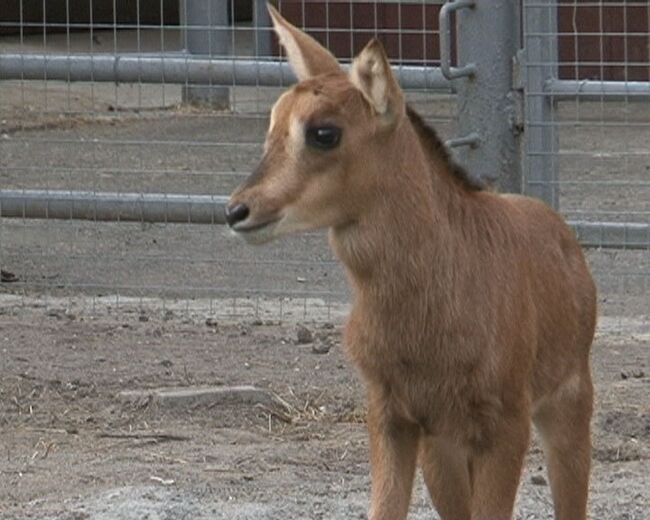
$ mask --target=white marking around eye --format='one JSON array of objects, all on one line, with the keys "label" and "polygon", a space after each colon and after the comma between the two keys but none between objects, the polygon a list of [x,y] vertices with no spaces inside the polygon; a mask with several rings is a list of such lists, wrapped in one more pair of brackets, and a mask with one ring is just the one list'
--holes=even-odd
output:
[{"label": "white marking around eye", "polygon": [[275,103],[272,108],[270,116],[270,122],[268,130],[269,135],[271,133],[274,127],[277,122],[277,108],[279,105],[282,99],[290,93],[290,91],[287,91],[282,94]]},{"label": "white marking around eye", "polygon": [[298,156],[299,152],[304,145],[305,139],[304,137],[305,127],[304,123],[296,116],[292,115],[290,121],[288,141],[286,148],[288,155],[294,159]]}]

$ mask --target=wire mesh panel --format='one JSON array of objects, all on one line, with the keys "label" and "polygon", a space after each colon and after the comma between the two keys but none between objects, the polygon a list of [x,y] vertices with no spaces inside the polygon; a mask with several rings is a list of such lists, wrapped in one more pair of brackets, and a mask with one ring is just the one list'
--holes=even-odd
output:
[{"label": "wire mesh panel", "polygon": [[[647,315],[650,304],[650,87],[649,45],[650,41],[650,8],[647,2],[631,1],[617,2],[532,1],[524,3],[524,46],[527,53],[526,76],[527,129],[533,138],[527,140],[524,186],[527,192],[540,196],[559,207],[562,214],[576,225],[579,236],[590,248],[588,255],[600,288],[602,313],[613,315]],[[605,252],[601,247],[616,247]]]},{"label": "wire mesh panel", "polygon": [[[264,2],[224,1],[111,0],[83,2],[60,1],[50,2],[14,2],[0,13],[0,187],[5,190],[41,190],[92,193],[225,196],[252,171],[260,157],[270,106],[292,79],[289,69],[278,61],[282,53],[270,31]],[[103,222],[97,211],[95,220],[0,218],[0,259],[4,280],[1,286],[5,303],[93,306],[131,305],[138,307],[197,309],[223,314],[269,317],[308,316],[329,319],[348,298],[342,273],[330,253],[323,232],[288,238],[263,248],[251,248],[230,237],[224,226],[175,223],[124,222],[118,203],[114,222]],[[345,2],[284,0],[277,3],[281,12],[297,25],[306,28],[346,62],[374,35],[380,37],[403,74],[411,73],[409,100],[448,137],[453,133],[454,100],[449,91],[431,90],[427,74],[438,64],[437,14],[441,2]]]},{"label": "wire mesh panel", "polygon": [[[325,316],[348,298],[343,277],[327,247],[323,232],[288,238],[262,249],[253,249],[230,238],[218,221],[219,202],[253,169],[259,157],[271,104],[293,79],[270,28],[264,2],[167,0],[59,2],[13,2],[0,13],[0,185],[3,190],[33,190],[137,197],[145,194],[162,201],[158,213],[187,194],[187,222],[194,221],[195,195],[214,199],[214,225],[192,227],[177,216],[168,222],[151,223],[144,209],[115,205],[115,221],[107,223],[95,197],[82,202],[94,209],[95,221],[75,221],[79,202],[73,202],[69,219],[60,220],[60,212],[49,202],[42,208],[49,220],[0,218],[0,261],[4,273],[3,292],[41,300],[44,294],[98,304],[105,302],[206,307],[229,313],[305,314],[310,306]],[[648,64],[648,6],[646,2],[584,2],[525,0],[523,14],[526,135],[523,190],[556,205],[575,226],[584,244],[619,248],[589,253],[600,283],[605,312],[643,312],[647,307],[650,235],[649,210],[650,74]],[[284,16],[316,37],[347,63],[373,35],[382,39],[411,102],[447,137],[455,136],[455,98],[440,75],[437,17],[442,1],[332,1],[282,0],[276,4]]]}]

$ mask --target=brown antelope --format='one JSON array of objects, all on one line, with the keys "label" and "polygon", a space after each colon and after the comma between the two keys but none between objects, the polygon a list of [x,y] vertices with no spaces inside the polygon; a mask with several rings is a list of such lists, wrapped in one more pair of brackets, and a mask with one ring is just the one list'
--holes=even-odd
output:
[{"label": "brown antelope", "polygon": [[596,290],[577,241],[562,219],[544,204],[528,197],[485,191],[452,162],[435,133],[407,105],[379,41],[371,40],[346,73],[324,47],[290,24],[270,6],[274,26],[299,81],[273,107],[263,156],[257,170],[232,195],[225,214],[232,231],[253,244],[298,231],[328,227],[331,246],[345,267],[355,298],[345,331],[345,348],[367,387],[371,474],[370,520],[404,520],[407,516],[416,465],[420,466],[435,508],[443,520],[510,520],[529,439],[531,419],[539,431],[547,460],[556,520],[585,520],[590,466],[590,425],[592,394],[589,353],[596,321]]}]

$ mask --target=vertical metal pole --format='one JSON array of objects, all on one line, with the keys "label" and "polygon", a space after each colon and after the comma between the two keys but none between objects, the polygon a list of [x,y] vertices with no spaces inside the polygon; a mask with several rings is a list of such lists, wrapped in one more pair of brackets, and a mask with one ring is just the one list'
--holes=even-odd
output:
[{"label": "vertical metal pole", "polygon": [[511,0],[492,0],[488,2],[478,0],[473,7],[460,9],[456,12],[457,20],[457,44],[458,68],[473,63],[475,67],[473,74],[455,80],[458,93],[458,136],[478,135],[478,143],[457,148],[458,159],[471,174],[492,183],[496,182],[503,191],[521,192],[520,148],[518,143],[522,125],[517,116],[519,97],[513,86],[513,64],[520,45],[520,29],[519,2]]},{"label": "vertical metal pole", "polygon": [[524,39],[524,51],[523,76],[525,84],[525,151],[523,168],[525,185],[524,189],[527,194],[540,198],[557,210],[559,206],[558,185],[558,134],[553,124],[555,107],[553,98],[544,92],[546,82],[557,77],[558,52],[557,47],[557,0],[523,0]]},{"label": "vertical metal pole", "polygon": [[253,22],[254,22],[256,45],[256,57],[265,57],[271,55],[271,25],[270,16],[267,9],[265,0],[254,0],[254,5]]},{"label": "vertical metal pole", "polygon": [[[181,21],[184,27],[185,34],[186,52],[206,58],[223,58],[231,54],[231,40],[228,27],[230,23],[229,10],[230,0],[181,0]],[[183,90],[183,101],[195,104],[208,105],[215,108],[230,109],[230,87],[203,85],[184,85]]]}]

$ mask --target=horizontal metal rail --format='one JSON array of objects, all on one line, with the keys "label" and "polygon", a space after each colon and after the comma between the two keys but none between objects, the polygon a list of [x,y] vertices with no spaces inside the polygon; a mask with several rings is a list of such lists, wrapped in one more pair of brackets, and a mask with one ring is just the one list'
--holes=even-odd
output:
[{"label": "horizontal metal rail", "polygon": [[568,221],[568,224],[574,229],[581,244],[585,247],[601,248],[634,249],[650,250],[650,224],[644,223],[616,222],[598,222],[576,221]]},{"label": "horizontal metal rail", "polygon": [[[224,208],[229,198],[225,196],[166,194],[114,193],[77,191],[28,190],[0,190],[0,217],[6,218],[79,220],[205,224],[225,224]],[[569,225],[574,229],[582,245],[586,247],[636,249],[650,249],[650,223],[568,221]]]},{"label": "horizontal metal rail", "polygon": [[544,94],[552,97],[556,100],[569,100],[577,98],[584,100],[594,100],[598,101],[606,99],[609,100],[632,101],[650,101],[650,82],[634,81],[607,81],[585,80],[572,80],[550,79],[545,83]]},{"label": "horizontal metal rail", "polygon": [[[15,54],[5,53],[0,55],[0,79],[80,81],[195,84],[233,86],[283,86],[297,81],[287,62],[279,61],[264,61],[248,59],[210,59],[180,53],[170,54],[127,54],[123,55],[105,54]],[[431,89],[453,91],[451,82],[445,78],[439,68],[406,65],[393,67],[402,87],[409,89]]]},{"label": "horizontal metal rail", "polygon": [[[297,80],[287,62],[281,61],[263,61],[248,59],[208,59],[180,53],[170,54],[127,54],[123,55],[103,54],[15,54],[5,53],[0,55],[0,80],[42,80],[194,84],[254,86],[284,86]],[[546,81],[542,95],[550,96],[559,101],[579,98],[585,100],[613,100],[650,101],[650,82],[631,81],[563,80],[554,78]],[[394,66],[394,71],[403,87],[409,89],[426,89],[454,91],[453,83],[445,77],[440,68],[409,65]]]},{"label": "horizontal metal rail", "polygon": [[208,224],[225,224],[224,208],[228,198],[223,196],[166,194],[116,193],[79,191],[23,190],[0,190],[0,217],[35,219],[73,219],[99,221],[115,221]]}]

